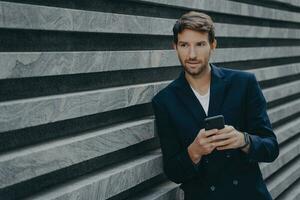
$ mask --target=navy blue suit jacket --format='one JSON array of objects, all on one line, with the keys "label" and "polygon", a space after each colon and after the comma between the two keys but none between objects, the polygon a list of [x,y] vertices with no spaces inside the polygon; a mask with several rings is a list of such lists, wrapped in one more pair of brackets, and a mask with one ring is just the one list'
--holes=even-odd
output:
[{"label": "navy blue suit jacket", "polygon": [[186,149],[193,141],[197,135],[200,129],[204,128],[204,118],[207,117],[202,107],[185,78],[183,71],[178,78],[161,91],[152,99],[152,103],[156,119],[157,132],[159,137],[163,156],[164,171],[167,177],[174,182],[181,183],[181,187],[184,191],[185,195],[185,199],[196,199],[205,200],[207,199],[268,200],[272,199],[263,180],[261,172],[257,162],[271,162],[275,160],[279,153],[279,149],[276,137],[272,130],[271,124],[266,112],[266,102],[256,79],[254,75],[249,73],[221,68],[215,66],[211,64],[211,77],[210,98],[208,116],[223,115],[225,120],[225,125],[231,125],[238,130],[249,133],[251,138],[251,146],[248,155],[239,149],[233,149],[221,151],[214,150],[211,154],[202,157],[201,161],[195,165],[191,160]]}]

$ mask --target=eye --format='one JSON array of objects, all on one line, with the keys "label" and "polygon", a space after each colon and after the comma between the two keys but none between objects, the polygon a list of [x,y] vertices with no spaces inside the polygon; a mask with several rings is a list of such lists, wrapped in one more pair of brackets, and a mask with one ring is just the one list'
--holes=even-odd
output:
[{"label": "eye", "polygon": [[188,47],[188,44],[186,43],[182,43],[181,42],[180,47],[184,48]]},{"label": "eye", "polygon": [[197,46],[204,47],[202,46],[206,46],[206,43],[204,42],[201,42],[197,43]]}]

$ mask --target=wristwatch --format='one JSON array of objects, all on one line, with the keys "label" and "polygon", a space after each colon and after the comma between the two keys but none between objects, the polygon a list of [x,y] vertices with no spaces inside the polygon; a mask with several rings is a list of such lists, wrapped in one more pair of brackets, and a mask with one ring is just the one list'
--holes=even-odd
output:
[{"label": "wristwatch", "polygon": [[241,149],[245,147],[250,144],[250,137],[248,133],[246,132],[242,132],[244,136],[244,139],[245,143],[241,148],[240,146]]}]

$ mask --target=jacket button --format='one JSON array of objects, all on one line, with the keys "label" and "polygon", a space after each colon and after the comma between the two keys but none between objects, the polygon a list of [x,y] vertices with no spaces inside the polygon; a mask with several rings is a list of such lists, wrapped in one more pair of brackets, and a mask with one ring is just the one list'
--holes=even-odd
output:
[{"label": "jacket button", "polygon": [[233,180],[233,185],[238,185],[238,180]]},{"label": "jacket button", "polygon": [[226,154],[226,158],[231,158],[231,155],[230,154]]},{"label": "jacket button", "polygon": [[207,165],[209,163],[208,159],[206,159],[204,160]]},{"label": "jacket button", "polygon": [[212,191],[216,191],[214,190],[216,189],[214,185],[212,185],[211,187],[210,185],[210,190]]}]

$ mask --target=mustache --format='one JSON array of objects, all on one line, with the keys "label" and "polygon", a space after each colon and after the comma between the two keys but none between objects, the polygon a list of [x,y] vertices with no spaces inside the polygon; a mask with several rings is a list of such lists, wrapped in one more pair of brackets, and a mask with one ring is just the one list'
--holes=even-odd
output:
[{"label": "mustache", "polygon": [[196,57],[194,57],[190,58],[192,57],[188,57],[184,59],[187,61],[198,61],[203,60]]},{"label": "mustache", "polygon": [[201,60],[193,59],[188,59],[184,61],[186,62],[199,63],[201,62]]}]

